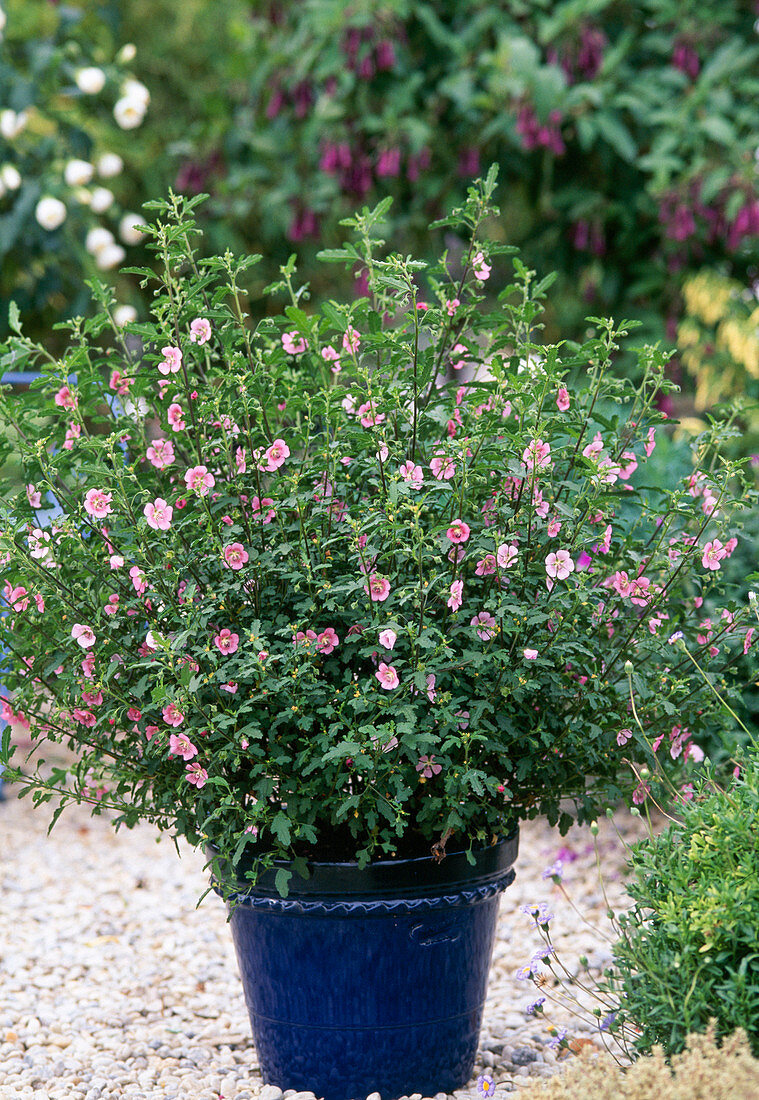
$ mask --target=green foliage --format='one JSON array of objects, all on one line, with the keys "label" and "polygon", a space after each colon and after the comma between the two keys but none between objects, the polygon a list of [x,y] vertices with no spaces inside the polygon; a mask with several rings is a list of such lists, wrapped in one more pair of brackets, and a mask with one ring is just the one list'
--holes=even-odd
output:
[{"label": "green foliage", "polygon": [[738,779],[725,790],[701,786],[693,801],[682,804],[680,820],[636,847],[631,860],[632,876],[627,888],[636,904],[622,922],[623,934],[613,952],[623,990],[622,1009],[627,1020],[640,1028],[639,1049],[645,1051],[660,1043],[669,1054],[683,1050],[688,1032],[705,1031],[711,1018],[716,1020],[718,1035],[723,1036],[740,1027],[746,1030],[755,1056],[759,1051],[759,947],[756,940],[759,923],[759,768],[754,757],[746,757]]},{"label": "green foliage", "polygon": [[[637,764],[676,778],[692,764],[701,732],[722,722],[710,692],[669,636],[677,631],[715,680],[743,640],[747,609],[728,601],[729,615],[706,632],[696,608],[703,594],[723,603],[720,565],[738,539],[744,481],[738,464],[717,461],[712,432],[698,441],[697,467],[663,485],[648,482],[647,461],[664,429],[657,408],[666,357],[657,347],[639,347],[639,384],[615,379],[609,368],[628,327],[600,319],[584,344],[540,345],[541,313],[548,285],[487,235],[497,174],[492,170],[448,220],[466,248],[431,265],[386,251],[379,234],[388,203],[346,220],[351,240],[324,256],[334,266],[362,265],[368,295],[313,307],[291,256],[272,285],[254,326],[242,306],[260,257],[199,256],[195,199],[153,203],[149,238],[157,268],[136,271],[153,300],[151,320],[118,328],[109,290],[94,282],[98,313],[68,325],[69,348],[58,358],[20,334],[7,340],[0,362],[37,367],[42,376],[29,395],[2,400],[2,418],[23,462],[25,492],[7,485],[0,524],[7,612],[0,629],[12,661],[6,714],[28,722],[36,748],[60,739],[76,751],[76,764],[54,775],[17,766],[10,774],[39,799],[72,799],[115,810],[117,823],[149,818],[196,843],[209,838],[225,857],[357,856],[422,849],[449,833],[466,846],[542,812],[564,829],[624,797],[646,798]],[[24,431],[30,406],[45,416],[38,438]]]}]

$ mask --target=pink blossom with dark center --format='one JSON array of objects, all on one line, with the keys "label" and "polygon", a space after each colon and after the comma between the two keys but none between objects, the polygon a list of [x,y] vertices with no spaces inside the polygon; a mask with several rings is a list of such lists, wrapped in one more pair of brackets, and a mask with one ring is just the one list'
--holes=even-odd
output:
[{"label": "pink blossom with dark center", "polygon": [[225,547],[223,552],[225,564],[234,571],[238,571],[242,569],[249,559],[249,555],[245,550],[242,544],[236,542]]}]

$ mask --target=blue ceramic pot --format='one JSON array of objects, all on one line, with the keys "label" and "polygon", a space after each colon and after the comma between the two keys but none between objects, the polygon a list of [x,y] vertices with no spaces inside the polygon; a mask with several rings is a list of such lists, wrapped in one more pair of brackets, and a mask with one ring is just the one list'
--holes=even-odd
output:
[{"label": "blue ceramic pot", "polygon": [[273,870],[229,899],[231,928],[264,1082],[311,1093],[329,1100],[362,1099],[375,1090],[386,1100],[416,1092],[426,1096],[455,1091],[469,1081],[475,1060],[495,931],[500,892],[512,882],[519,838],[516,834],[476,853],[475,865],[469,865],[463,852],[449,855],[439,864],[428,858],[378,861],[359,871],[355,864],[312,864],[308,881],[293,875],[288,898],[280,898],[273,885]]}]

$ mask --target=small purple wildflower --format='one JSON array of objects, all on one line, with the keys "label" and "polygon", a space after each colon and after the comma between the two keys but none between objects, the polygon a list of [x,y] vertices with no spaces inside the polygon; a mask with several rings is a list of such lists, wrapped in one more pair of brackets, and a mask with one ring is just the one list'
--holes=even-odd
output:
[{"label": "small purple wildflower", "polygon": [[549,909],[545,902],[521,906],[521,911],[534,919],[537,924],[542,925],[546,925],[553,919],[554,915]]},{"label": "small purple wildflower", "polygon": [[486,1097],[493,1095],[495,1088],[495,1084],[493,1078],[489,1075],[480,1075],[477,1080],[477,1088],[480,1095]]},{"label": "small purple wildflower", "polygon": [[617,1011],[612,1011],[603,1018],[599,1024],[599,1030],[604,1031],[608,1030],[614,1022],[617,1015]]},{"label": "small purple wildflower", "polygon": [[517,970],[515,974],[516,980],[521,981],[527,981],[533,977],[533,965],[530,963]]},{"label": "small purple wildflower", "polygon": [[549,960],[554,953],[554,949],[552,945],[546,944],[540,947],[533,953],[530,964],[533,968],[540,962],[546,962],[550,966],[551,964]]},{"label": "small purple wildflower", "polygon": [[543,880],[553,879],[557,882],[561,880],[563,869],[563,862],[558,858],[550,867],[543,871],[542,876]]},{"label": "small purple wildflower", "polygon": [[548,1041],[548,1046],[555,1050],[560,1048],[566,1038],[567,1032],[567,1028],[560,1028],[558,1029],[552,1029],[553,1033],[552,1038]]},{"label": "small purple wildflower", "polygon": [[545,1002],[546,998],[541,996],[527,1006],[525,1010],[526,1014],[532,1016],[539,1012],[542,1012],[542,1006]]}]

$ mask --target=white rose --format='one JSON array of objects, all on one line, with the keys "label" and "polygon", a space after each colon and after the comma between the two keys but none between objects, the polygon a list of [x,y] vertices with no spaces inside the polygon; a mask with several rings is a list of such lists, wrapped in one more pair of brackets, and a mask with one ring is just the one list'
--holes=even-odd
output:
[{"label": "white rose", "polygon": [[134,307],[128,304],[123,304],[116,307],[113,312],[113,317],[115,324],[119,327],[132,323],[137,320],[137,312]]},{"label": "white rose", "polygon": [[11,164],[5,164],[0,171],[0,180],[6,189],[10,191],[16,190],[21,186],[22,178],[17,168]]},{"label": "white rose", "polygon": [[92,191],[91,207],[94,212],[99,214],[105,212],[112,204],[114,200],[114,195],[108,188],[102,187],[97,187]]},{"label": "white rose", "polygon": [[97,171],[100,177],[105,178],[112,178],[118,176],[121,172],[123,168],[123,159],[115,153],[107,152],[100,156],[97,162]]},{"label": "white rose", "polygon": [[127,130],[138,127],[142,123],[145,112],[145,105],[140,101],[127,97],[123,97],[116,102],[113,112],[116,121],[120,128]]},{"label": "white rose", "polygon": [[66,165],[64,171],[64,178],[66,183],[72,187],[78,187],[83,186],[89,183],[94,173],[94,168],[92,164],[86,161],[79,159],[72,159]]},{"label": "white rose", "polygon": [[105,85],[106,77],[102,69],[95,67],[86,67],[77,71],[75,75],[75,81],[78,87],[83,93],[91,95],[96,95],[100,93]]},{"label": "white rose", "polygon": [[121,220],[119,226],[119,234],[123,242],[128,245],[135,245],[140,243],[145,234],[136,227],[143,224],[145,220],[138,215],[130,212],[124,215]]},{"label": "white rose", "polygon": [[114,243],[103,246],[95,255],[95,259],[98,269],[103,270],[109,270],[117,266],[124,261],[126,254],[121,245]]},{"label": "white rose", "polygon": [[133,78],[129,78],[123,84],[121,90],[121,95],[126,98],[132,99],[143,104],[144,109],[147,109],[150,101],[150,93],[146,86],[141,82]]},{"label": "white rose", "polygon": [[126,43],[121,49],[115,58],[118,64],[128,64],[132,62],[136,55],[136,46],[131,43]]},{"label": "white rose", "polygon": [[86,237],[85,244],[86,250],[93,255],[97,255],[102,249],[116,243],[111,231],[103,227],[98,226],[89,230]]},{"label": "white rose", "polygon": [[51,196],[44,196],[38,202],[35,209],[35,216],[38,223],[45,229],[51,231],[59,227],[65,220],[67,213],[66,205],[58,199]]},{"label": "white rose", "polygon": [[10,109],[6,109],[0,112],[0,134],[7,140],[11,140],[17,136],[24,128],[28,119],[28,112],[24,111],[17,113]]}]

